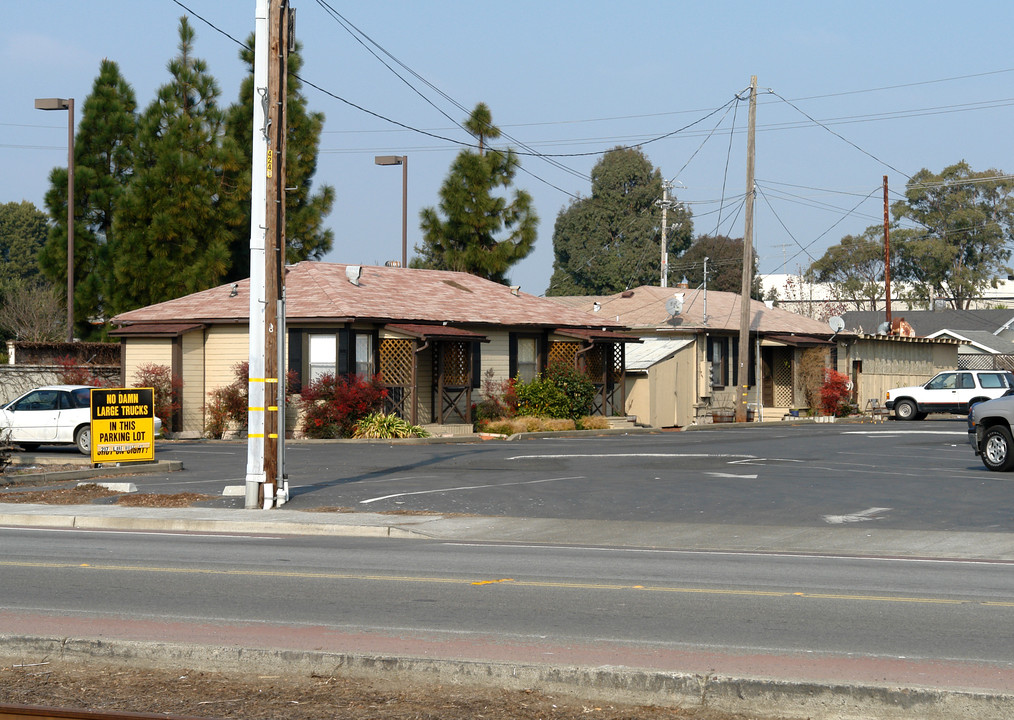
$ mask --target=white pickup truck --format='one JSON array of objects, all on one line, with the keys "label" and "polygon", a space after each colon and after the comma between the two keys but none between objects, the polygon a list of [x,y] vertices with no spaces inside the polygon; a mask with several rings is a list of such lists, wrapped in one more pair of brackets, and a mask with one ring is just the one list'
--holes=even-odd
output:
[{"label": "white pickup truck", "polygon": [[968,439],[975,452],[981,459],[986,468],[993,471],[1007,471],[1014,468],[1014,439],[1012,439],[1012,427],[1014,427],[1014,394],[975,405],[970,409],[968,417]]},{"label": "white pickup truck", "polygon": [[893,412],[896,420],[921,420],[929,413],[944,413],[967,414],[971,405],[1003,396],[1014,388],[1014,374],[1001,370],[958,370],[941,372],[923,385],[889,389],[884,407]]}]

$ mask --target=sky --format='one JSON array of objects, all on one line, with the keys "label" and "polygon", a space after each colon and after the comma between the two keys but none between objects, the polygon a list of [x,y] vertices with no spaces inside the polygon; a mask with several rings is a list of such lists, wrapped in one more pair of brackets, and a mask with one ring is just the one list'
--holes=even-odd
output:
[{"label": "sky", "polygon": [[[975,170],[1014,170],[1010,129],[1014,118],[1014,60],[1009,51],[1014,4],[1007,0],[867,2],[726,2],[517,0],[486,4],[457,0],[359,2],[289,0],[296,11],[295,33],[304,57],[303,78],[321,88],[303,87],[310,109],[326,115],[314,185],[332,184],[338,197],[327,223],[336,239],[327,261],[373,265],[401,257],[402,168],[376,166],[375,155],[408,156],[408,246],[420,245],[419,211],[439,204],[439,190],[457,153],[471,139],[457,125],[482,101],[522,161],[514,185],[531,193],[540,222],[534,251],[510,271],[511,282],[534,294],[544,294],[553,270],[553,223],[572,200],[591,194],[590,172],[603,153],[617,146],[639,146],[694,215],[694,233],[743,237],[749,78],[758,76],[754,241],[762,273],[797,272],[845,236],[883,222],[882,176],[887,175],[892,202],[901,197],[908,178],[924,167],[936,173],[963,159]],[[223,106],[235,101],[244,72],[235,40],[244,41],[254,29],[255,0],[37,0],[6,4],[0,45],[6,99],[0,111],[1,202],[31,201],[41,210],[51,168],[66,164],[67,115],[33,109],[36,97],[75,97],[77,121],[104,57],[115,61],[144,109],[169,77],[166,65],[178,50],[178,18],[188,14],[197,33],[195,49],[218,81]]]}]

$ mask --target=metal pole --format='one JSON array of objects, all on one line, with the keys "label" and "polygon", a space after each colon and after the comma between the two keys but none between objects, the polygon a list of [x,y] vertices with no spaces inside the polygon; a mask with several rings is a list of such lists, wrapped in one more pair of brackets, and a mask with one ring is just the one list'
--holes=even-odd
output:
[{"label": "metal pole", "polygon": [[885,268],[884,272],[885,280],[886,321],[890,332],[890,328],[892,320],[891,297],[890,270],[889,220],[888,175],[883,175],[883,215],[885,263]]},{"label": "metal pole", "polygon": [[403,187],[402,210],[402,268],[407,267],[407,201],[408,179],[408,160],[407,155],[401,157],[401,162],[403,169]]},{"label": "metal pole", "polygon": [[68,118],[68,156],[67,231],[67,342],[74,343],[74,299],[75,285],[74,278],[75,272],[74,249],[75,245],[74,222],[74,196],[75,174],[74,141],[74,98],[69,98],[67,102]]}]

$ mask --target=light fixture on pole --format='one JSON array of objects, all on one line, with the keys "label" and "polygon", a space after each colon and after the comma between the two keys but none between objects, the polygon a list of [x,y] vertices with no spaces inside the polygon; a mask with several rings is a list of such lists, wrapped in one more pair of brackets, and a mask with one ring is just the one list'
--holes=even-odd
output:
[{"label": "light fixture on pole", "polygon": [[68,172],[67,209],[67,342],[73,342],[74,338],[74,186],[74,99],[50,98],[36,98],[34,108],[44,110],[68,110]]},{"label": "light fixture on pole", "polygon": [[398,156],[388,155],[386,156],[375,156],[375,164],[380,165],[401,165],[403,169],[402,226],[402,267],[407,267],[407,184],[408,172],[407,168],[408,160],[407,156]]}]

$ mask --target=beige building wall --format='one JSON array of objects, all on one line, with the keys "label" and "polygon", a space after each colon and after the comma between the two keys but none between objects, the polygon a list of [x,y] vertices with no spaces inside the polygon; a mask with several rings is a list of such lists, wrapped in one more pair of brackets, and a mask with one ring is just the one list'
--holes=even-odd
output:
[{"label": "beige building wall", "polygon": [[124,377],[126,385],[130,386],[134,384],[134,379],[139,367],[149,364],[162,365],[172,367],[172,338],[136,338],[127,342],[124,354]]},{"label": "beige building wall", "polygon": [[[839,366],[842,372],[847,372],[852,380],[858,379],[857,403],[862,411],[871,398],[883,403],[888,389],[923,384],[938,372],[957,368],[958,344],[930,342],[920,339],[911,340],[890,338],[861,338],[848,345],[846,354],[842,352],[839,345]],[[861,373],[854,372],[856,361],[861,361]],[[843,353],[847,359],[842,367],[841,358]]]},{"label": "beige building wall", "polygon": [[203,434],[204,426],[204,409],[206,400],[205,379],[205,351],[203,330],[196,330],[185,334],[181,337],[182,347],[182,360],[183,366],[180,370],[180,375],[185,379],[182,391],[182,399],[183,413],[181,430],[185,432],[194,432]]},{"label": "beige building wall", "polygon": [[246,325],[216,325],[206,330],[204,357],[204,390],[205,396],[217,388],[229,385],[235,380],[234,366],[249,359],[249,333]]}]

